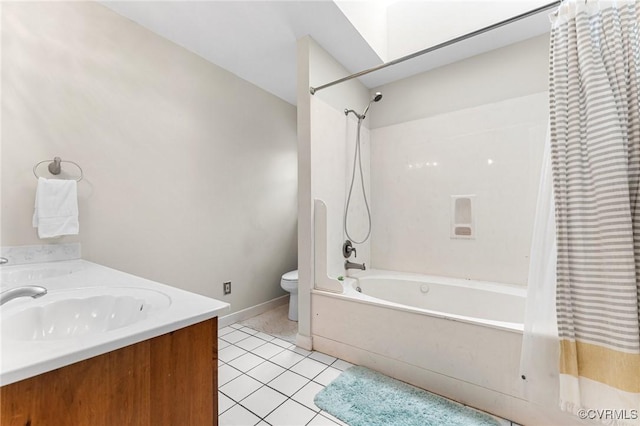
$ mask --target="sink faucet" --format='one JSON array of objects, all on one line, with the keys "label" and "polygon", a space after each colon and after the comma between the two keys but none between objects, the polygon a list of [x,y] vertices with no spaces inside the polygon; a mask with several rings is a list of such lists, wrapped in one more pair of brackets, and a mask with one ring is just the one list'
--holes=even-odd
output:
[{"label": "sink faucet", "polygon": [[16,298],[23,297],[27,297],[38,298],[43,296],[47,293],[47,289],[43,287],[39,286],[22,286],[6,290],[0,293],[0,306]]},{"label": "sink faucet", "polygon": [[344,266],[346,270],[351,269],[356,269],[365,270],[366,268],[365,263],[360,264],[358,263],[350,262],[349,260],[345,260]]}]

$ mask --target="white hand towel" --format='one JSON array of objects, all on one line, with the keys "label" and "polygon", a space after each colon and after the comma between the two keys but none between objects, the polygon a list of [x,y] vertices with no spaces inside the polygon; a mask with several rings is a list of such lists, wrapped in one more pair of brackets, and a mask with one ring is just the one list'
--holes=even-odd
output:
[{"label": "white hand towel", "polygon": [[77,182],[74,180],[51,179],[39,178],[38,182],[33,219],[33,227],[38,227],[38,234],[39,238],[50,238],[65,235],[74,235],[79,233],[77,194]]}]

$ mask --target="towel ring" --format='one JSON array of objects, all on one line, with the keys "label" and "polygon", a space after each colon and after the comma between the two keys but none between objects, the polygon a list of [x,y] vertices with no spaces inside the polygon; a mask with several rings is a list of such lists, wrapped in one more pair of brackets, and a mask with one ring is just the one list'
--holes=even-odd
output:
[{"label": "towel ring", "polygon": [[37,167],[41,164],[49,162],[48,169],[51,174],[56,175],[60,174],[61,170],[61,163],[69,163],[74,165],[78,168],[80,172],[80,176],[74,179],[78,182],[83,179],[83,171],[81,167],[76,163],[72,161],[67,160],[63,160],[59,157],[54,157],[53,161],[49,160],[44,160],[39,162],[34,165],[33,170],[34,175],[37,179],[41,177],[37,174]]}]

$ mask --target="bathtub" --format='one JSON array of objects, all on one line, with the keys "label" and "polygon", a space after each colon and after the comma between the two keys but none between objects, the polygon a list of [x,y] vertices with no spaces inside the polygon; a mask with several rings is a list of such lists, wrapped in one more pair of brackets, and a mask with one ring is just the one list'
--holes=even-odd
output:
[{"label": "bathtub", "polygon": [[391,306],[401,310],[476,324],[522,332],[523,327],[526,293],[525,287],[480,281],[465,280],[446,277],[420,275],[377,270],[358,272],[345,282],[343,294],[368,303]]},{"label": "bathtub", "polygon": [[526,291],[522,286],[375,270],[369,270],[356,273],[342,281],[342,293],[329,292],[315,289],[311,290],[311,334],[314,348],[359,365],[363,365],[388,375],[471,406],[526,424],[534,420],[550,422],[525,401],[525,382],[520,376],[519,370]]}]

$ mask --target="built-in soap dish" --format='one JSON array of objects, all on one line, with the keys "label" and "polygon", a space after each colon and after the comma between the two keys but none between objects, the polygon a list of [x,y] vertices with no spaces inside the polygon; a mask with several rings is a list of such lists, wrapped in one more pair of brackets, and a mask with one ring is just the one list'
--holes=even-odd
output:
[{"label": "built-in soap dish", "polygon": [[474,213],[474,209],[473,207],[475,195],[451,195],[451,227],[450,238],[455,239],[475,239]]}]

